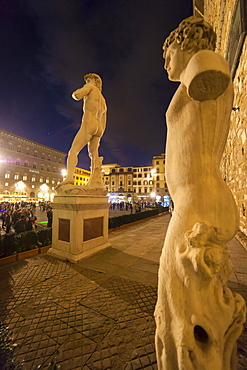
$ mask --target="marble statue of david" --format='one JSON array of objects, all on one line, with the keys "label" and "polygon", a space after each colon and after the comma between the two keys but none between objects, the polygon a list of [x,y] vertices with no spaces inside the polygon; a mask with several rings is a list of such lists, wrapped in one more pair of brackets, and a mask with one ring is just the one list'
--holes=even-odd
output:
[{"label": "marble statue of david", "polygon": [[232,269],[226,244],[237,233],[239,222],[237,207],[230,191],[220,174],[220,163],[229,130],[229,123],[233,99],[233,89],[228,64],[222,56],[214,52],[216,36],[211,26],[201,18],[192,16],[181,22],[178,28],[170,34],[163,46],[166,69],[170,80],[181,82],[172,99],[166,114],[168,129],[166,151],[166,178],[170,194],[175,206],[160,259],[157,306],[155,310],[156,328],[156,349],[158,368],[164,370],[210,370],[222,370],[235,369],[237,365],[236,352],[236,340],[241,333],[245,315],[245,302],[241,296],[227,288],[227,281]]},{"label": "marble statue of david", "polygon": [[99,75],[94,73],[90,73],[84,76],[85,85],[73,92],[72,96],[76,101],[83,100],[83,112],[81,126],[74,139],[68,153],[67,166],[67,173],[66,178],[58,187],[58,189],[68,184],[73,185],[74,181],[73,177],[75,168],[78,162],[78,153],[88,144],[88,151],[91,162],[91,174],[89,182],[83,189],[97,187],[103,187],[101,168],[103,157],[99,157],[98,149],[100,144],[101,137],[102,137],[106,127],[106,122],[107,108],[105,99],[102,94],[102,81]]}]

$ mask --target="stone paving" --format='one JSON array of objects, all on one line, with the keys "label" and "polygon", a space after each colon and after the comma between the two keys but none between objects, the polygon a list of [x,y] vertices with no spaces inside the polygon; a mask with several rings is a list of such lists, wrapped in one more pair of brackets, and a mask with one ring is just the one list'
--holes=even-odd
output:
[{"label": "stone paving", "polygon": [[[158,262],[170,216],[166,214],[111,232],[109,238],[112,246],[76,264],[58,260],[46,254],[19,261],[0,268],[0,317],[13,333],[13,338],[19,346],[16,352],[16,360],[24,361],[23,370],[34,370],[39,364],[41,369],[47,369],[50,362],[54,360],[61,370],[104,370],[108,369],[119,370],[157,369],[154,342],[155,325],[153,315],[156,299]],[[235,270],[229,279],[229,286],[243,295],[247,300],[247,273],[246,268],[247,252],[235,238],[228,244]],[[247,369],[246,328],[239,341],[239,370]]]}]

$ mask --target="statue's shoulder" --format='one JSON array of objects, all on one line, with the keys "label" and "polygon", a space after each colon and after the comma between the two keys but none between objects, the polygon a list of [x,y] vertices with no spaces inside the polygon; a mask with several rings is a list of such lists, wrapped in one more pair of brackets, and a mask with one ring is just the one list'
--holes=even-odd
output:
[{"label": "statue's shoulder", "polygon": [[182,81],[187,88],[188,95],[195,100],[202,101],[215,99],[223,93],[227,88],[231,80],[230,70],[227,62],[224,57],[217,53],[209,50],[201,50],[192,56],[186,68]]}]

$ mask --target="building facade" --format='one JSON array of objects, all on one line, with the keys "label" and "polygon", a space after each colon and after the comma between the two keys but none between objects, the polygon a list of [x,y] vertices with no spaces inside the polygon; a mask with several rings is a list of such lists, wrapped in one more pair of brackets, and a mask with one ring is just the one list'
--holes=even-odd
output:
[{"label": "building facade", "polygon": [[62,180],[62,171],[64,168],[64,162],[66,153],[56,150],[38,143],[0,129],[0,199],[8,201],[29,200],[52,200],[55,188]]},{"label": "building facade", "polygon": [[247,32],[247,4],[246,0],[194,0],[194,12],[204,17],[213,27],[217,35],[217,42],[216,51],[225,57],[228,61],[231,69],[234,91],[234,99],[231,117],[231,123],[226,148],[222,160],[222,173],[224,178],[232,192],[239,210],[240,222],[240,230],[247,236],[247,138],[247,107],[246,103],[247,93],[247,40],[246,36]]},{"label": "building facade", "polygon": [[154,188],[157,196],[159,196],[163,197],[168,194],[168,189],[165,176],[165,155],[163,152],[161,155],[157,156],[153,156],[152,160],[153,176]]},{"label": "building facade", "polygon": [[77,167],[76,166],[74,173],[73,178],[74,176],[74,185],[81,186],[83,186],[87,184],[89,180],[90,176],[90,171]]},{"label": "building facade", "polygon": [[108,192],[110,201],[122,201],[135,202],[142,201],[149,202],[162,201],[164,200],[164,196],[168,194],[165,178],[165,154],[161,154],[160,156],[154,156],[152,160],[152,165],[137,166],[127,167],[123,167],[118,164],[108,164],[102,166],[104,175],[103,178],[104,184]]}]

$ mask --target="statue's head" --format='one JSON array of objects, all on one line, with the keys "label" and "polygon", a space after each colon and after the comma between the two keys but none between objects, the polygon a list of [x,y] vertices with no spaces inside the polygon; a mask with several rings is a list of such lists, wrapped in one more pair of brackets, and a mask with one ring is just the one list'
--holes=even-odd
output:
[{"label": "statue's head", "polygon": [[88,79],[93,79],[94,81],[95,86],[101,91],[102,89],[102,81],[99,75],[98,75],[94,73],[89,73],[84,76],[84,80],[86,83]]},{"label": "statue's head", "polygon": [[167,49],[172,42],[175,41],[178,43],[182,51],[191,51],[196,52],[200,50],[214,50],[216,45],[216,35],[211,25],[202,18],[201,17],[191,16],[191,17],[184,19],[175,30],[171,32],[169,36],[166,39],[163,46],[164,54],[165,54]]}]

